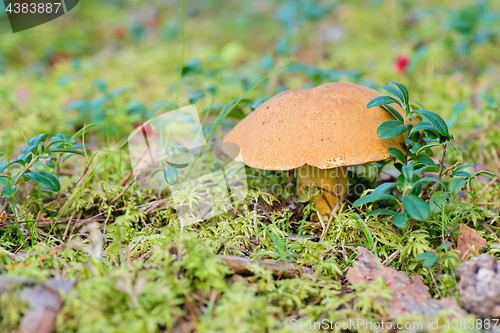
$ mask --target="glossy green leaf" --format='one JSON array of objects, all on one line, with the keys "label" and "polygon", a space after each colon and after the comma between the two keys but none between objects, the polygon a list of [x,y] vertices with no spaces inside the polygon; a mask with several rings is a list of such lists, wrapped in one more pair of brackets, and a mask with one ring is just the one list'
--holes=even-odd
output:
[{"label": "glossy green leaf", "polygon": [[15,185],[10,187],[10,191],[9,188],[7,188],[1,191],[1,194],[5,197],[10,197],[11,194],[14,195],[17,189],[17,185],[16,187]]},{"label": "glossy green leaf", "polygon": [[417,110],[413,111],[421,115],[441,134],[446,137],[450,136],[449,135],[449,131],[446,122],[437,114],[433,112],[425,110]]},{"label": "glossy green leaf", "polygon": [[412,105],[412,106],[414,110],[420,109],[425,110],[427,109],[425,105],[419,100],[417,99]]},{"label": "glossy green leaf", "polygon": [[404,153],[400,150],[396,148],[390,147],[387,152],[392,156],[394,157],[403,163],[406,163],[407,161],[407,159]]},{"label": "glossy green leaf", "polygon": [[396,137],[404,133],[407,129],[406,125],[402,122],[398,120],[389,120],[391,121],[386,121],[381,124],[377,129],[377,134],[379,138],[383,139],[387,139]]},{"label": "glossy green leaf", "polygon": [[166,160],[165,160],[170,166],[180,169],[187,167],[190,164],[188,163],[177,163]]},{"label": "glossy green leaf", "polygon": [[395,226],[401,229],[404,229],[406,226],[408,221],[408,217],[406,213],[397,213],[393,218],[393,222]]},{"label": "glossy green leaf", "polygon": [[173,185],[174,185],[177,183],[178,179],[178,172],[176,167],[173,166],[169,168],[165,168],[164,173],[164,178],[168,184]]},{"label": "glossy green leaf", "polygon": [[96,124],[88,124],[90,125],[86,125],[73,135],[70,139],[72,141],[77,139],[85,133],[83,132],[86,132],[96,126]]},{"label": "glossy green leaf", "polygon": [[3,187],[7,187],[11,184],[9,184],[9,179],[8,177],[4,175],[0,175],[0,185],[5,186]]},{"label": "glossy green leaf", "polygon": [[376,198],[377,198],[391,188],[395,186],[396,186],[397,183],[395,182],[386,182],[376,187],[371,194],[372,195]]},{"label": "glossy green leaf", "polygon": [[391,215],[395,215],[396,213],[395,211],[387,209],[378,209],[376,210],[372,211],[366,215],[368,216],[373,215],[384,214]]},{"label": "glossy green leaf", "polygon": [[46,151],[46,153],[66,153],[75,154],[83,156],[85,156],[84,152],[72,149],[66,148],[51,148]]},{"label": "glossy green leaf", "polygon": [[404,119],[398,111],[391,106],[389,105],[382,105],[382,107],[388,111],[396,119],[402,122],[404,122]]},{"label": "glossy green leaf", "polygon": [[56,192],[60,190],[60,186],[59,182],[55,176],[47,172],[38,170],[34,170],[36,171],[30,171],[24,174],[26,176],[30,178],[36,182],[46,187],[50,190]]},{"label": "glossy green leaf", "polygon": [[402,197],[402,201],[406,211],[411,217],[417,220],[421,220],[425,219],[429,216],[430,212],[429,206],[425,201],[418,197],[412,194]]},{"label": "glossy green leaf", "polygon": [[411,165],[404,165],[402,168],[402,172],[405,178],[409,181],[410,181],[413,179],[414,175],[414,169],[413,165],[409,164]]},{"label": "glossy green leaf", "polygon": [[399,104],[397,100],[395,98],[388,96],[379,96],[373,99],[368,102],[367,107],[368,109],[373,107],[380,106],[385,104],[389,104],[394,103]]},{"label": "glossy green leaf", "polygon": [[436,248],[436,250],[442,250],[452,246],[452,242],[448,241]]},{"label": "glossy green leaf", "polygon": [[33,146],[38,146],[41,142],[45,142],[48,137],[48,135],[47,133],[43,133],[39,135],[28,140],[28,146],[32,147]]},{"label": "glossy green leaf", "polygon": [[419,149],[414,152],[418,155],[421,154],[423,150],[429,149],[433,147],[439,146],[443,146],[442,145],[441,143],[431,143],[426,145],[425,145],[418,148]]},{"label": "glossy green leaf", "polygon": [[397,87],[401,92],[403,96],[403,103],[406,104],[409,102],[409,94],[407,88],[402,84],[398,82],[392,81],[390,81],[386,82],[394,85],[397,86]]},{"label": "glossy green leaf", "polygon": [[428,268],[429,268],[435,265],[438,259],[438,257],[435,253],[431,252],[426,252],[419,254],[416,258],[417,261],[423,261],[422,265]]},{"label": "glossy green leaf", "polygon": [[444,189],[446,189],[446,185],[441,179],[434,177],[424,177],[420,179],[412,184],[412,187],[414,187],[418,185],[431,182],[435,182],[438,183],[444,187]]},{"label": "glossy green leaf", "polygon": [[457,195],[462,189],[466,184],[466,180],[465,180],[461,178],[454,178],[450,181],[449,190],[452,194]]},{"label": "glossy green leaf", "polygon": [[441,212],[441,208],[445,206],[448,202],[449,198],[449,192],[437,191],[431,197],[430,202],[429,200],[429,205],[431,213],[436,214],[440,212]]},{"label": "glossy green leaf", "polygon": [[380,87],[398,98],[402,105],[403,103],[404,105],[404,98],[401,92],[397,89],[391,86],[385,85],[380,85]]},{"label": "glossy green leaf", "polygon": [[410,133],[411,134],[418,131],[423,130],[435,130],[435,129],[431,124],[429,121],[422,121],[418,123],[411,128]]},{"label": "glossy green leaf", "polygon": [[371,194],[369,194],[356,200],[353,204],[353,207],[355,207],[368,203],[375,201],[386,199],[397,200],[395,196],[385,193],[384,193],[377,197],[376,197]]}]

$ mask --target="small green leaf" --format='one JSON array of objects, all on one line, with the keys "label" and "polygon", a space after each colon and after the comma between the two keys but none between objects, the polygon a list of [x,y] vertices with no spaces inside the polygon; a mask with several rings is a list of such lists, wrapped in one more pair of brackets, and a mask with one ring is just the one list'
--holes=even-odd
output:
[{"label": "small green leaf", "polygon": [[204,97],[206,95],[202,92],[198,92],[196,93],[195,93],[190,96],[189,97],[189,102],[190,104],[194,104],[200,99]]},{"label": "small green leaf", "polygon": [[434,256],[436,257],[426,259],[425,261],[424,259],[423,266],[424,266],[428,268],[429,268],[433,267],[436,263],[438,259],[438,256]]},{"label": "small green leaf", "polygon": [[423,261],[423,266],[429,268],[435,265],[438,259],[438,257],[435,253],[431,252],[426,252],[419,254],[416,258],[417,261]]},{"label": "small green leaf", "polygon": [[56,192],[60,190],[60,186],[59,182],[55,176],[47,172],[38,170],[34,170],[36,171],[30,171],[24,174],[26,176],[30,178],[36,182],[46,187],[50,190]]},{"label": "small green leaf", "polygon": [[442,135],[446,137],[449,137],[449,131],[445,121],[437,114],[433,112],[425,110],[417,110],[413,111],[421,115],[426,119],[427,119],[432,126]]},{"label": "small green leaf", "polygon": [[353,207],[355,207],[368,203],[375,201],[380,200],[386,199],[397,200],[395,196],[386,193],[382,193],[379,197],[376,197],[371,194],[369,194],[356,200],[353,204]]},{"label": "small green leaf", "polygon": [[94,86],[96,86],[102,93],[106,93],[107,89],[107,84],[105,80],[103,79],[94,79],[93,82]]},{"label": "small green leaf", "polygon": [[173,166],[169,168],[165,168],[164,173],[164,177],[167,183],[171,185],[175,185],[177,183],[178,179],[178,172],[176,167]]},{"label": "small green leaf", "polygon": [[392,81],[390,81],[386,82],[394,85],[398,87],[398,88],[401,92],[403,96],[403,103],[406,104],[409,102],[409,94],[407,88],[402,84],[398,82]]},{"label": "small green leaf", "polygon": [[469,178],[471,176],[469,172],[465,171],[456,171],[452,173],[452,176],[457,177],[464,177]]},{"label": "small green leaf", "polygon": [[46,163],[45,161],[45,166],[49,167],[53,169],[57,168],[56,167],[56,164],[52,161],[47,161]]},{"label": "small green leaf", "polygon": [[466,180],[465,180],[461,178],[453,178],[450,183],[449,187],[449,191],[454,195],[457,195],[462,189],[466,184]]},{"label": "small green leaf", "polygon": [[391,188],[395,186],[396,186],[397,183],[395,182],[387,182],[385,183],[384,183],[375,188],[371,194],[372,195],[377,199],[378,198],[384,193]]},{"label": "small green leaf", "polygon": [[10,194],[14,195],[17,189],[17,186],[13,186],[9,188],[7,188],[1,191],[1,194],[5,197],[10,197]]},{"label": "small green leaf", "polygon": [[167,160],[165,160],[170,166],[180,169],[187,167],[190,164],[188,163],[177,163],[171,162]]},{"label": "small green leaf", "polygon": [[409,181],[410,181],[413,179],[414,175],[414,169],[413,165],[409,164],[411,165],[404,165],[402,168],[402,172],[405,178]]},{"label": "small green leaf", "polygon": [[434,177],[424,177],[412,184],[412,187],[416,187],[418,185],[430,182],[434,182],[438,183],[444,187],[444,189],[446,189],[446,185],[441,179]]},{"label": "small green leaf", "polygon": [[9,179],[8,177],[4,175],[0,175],[0,185],[2,185],[6,187],[7,187],[11,184],[9,184]]},{"label": "small green leaf", "polygon": [[415,154],[418,155],[423,151],[427,149],[429,149],[436,146],[442,146],[442,144],[438,143],[432,143],[422,146],[419,147],[418,150],[415,151]]},{"label": "small green leaf", "polygon": [[423,103],[419,100],[417,100],[419,99],[415,100],[414,104],[412,104],[412,106],[415,110],[420,109],[425,110],[427,109]]},{"label": "small green leaf", "polygon": [[400,150],[396,148],[389,148],[387,152],[392,156],[394,157],[403,163],[406,163],[407,161],[407,159],[404,153]]},{"label": "small green leaf", "polygon": [[387,105],[382,105],[382,107],[386,109],[389,113],[398,120],[402,122],[404,122],[404,119],[399,112],[392,107],[393,106]]},{"label": "small green leaf", "polygon": [[436,248],[436,250],[442,250],[452,246],[452,242],[448,241],[447,242],[443,244]]},{"label": "small green leaf", "polygon": [[84,132],[86,132],[92,128],[96,126],[96,124],[88,124],[90,125],[86,125],[82,128],[70,138],[71,141],[75,140],[84,134]]},{"label": "small green leaf", "polygon": [[77,150],[66,148],[51,148],[46,151],[46,153],[66,153],[75,154],[83,156],[85,156],[86,155],[82,152]]},{"label": "small green leaf", "polygon": [[47,133],[43,133],[39,135],[28,140],[28,146],[32,147],[33,146],[38,146],[41,142],[45,142],[48,137],[48,135]]},{"label": "small green leaf", "polygon": [[412,194],[408,194],[402,198],[403,205],[407,213],[413,218],[417,220],[423,220],[427,218],[430,214],[430,210],[428,205],[425,201],[418,197]]},{"label": "small green leaf", "polygon": [[393,215],[397,214],[396,213],[395,211],[387,209],[379,209],[372,211],[366,215],[366,216],[382,214]]},{"label": "small green leaf", "polygon": [[377,129],[377,134],[379,138],[383,139],[387,139],[396,137],[404,133],[407,129],[406,125],[402,122],[398,120],[389,120],[391,121],[386,121],[381,124]]},{"label": "small green leaf", "polygon": [[373,107],[380,106],[385,104],[389,104],[394,103],[399,104],[399,103],[395,98],[388,96],[379,96],[373,99],[368,102],[367,107],[368,109]]},{"label": "small green leaf", "polygon": [[431,213],[436,214],[440,212],[441,212],[441,208],[445,206],[447,203],[449,199],[449,192],[437,191],[432,195],[430,200],[429,203]]},{"label": "small green leaf", "polygon": [[410,131],[410,134],[412,134],[415,132],[422,130],[435,130],[435,129],[431,124],[430,122],[426,121],[421,121],[412,127]]},{"label": "small green leaf", "polygon": [[404,98],[401,92],[397,89],[391,86],[385,85],[380,85],[381,88],[387,91],[398,98],[400,100],[401,104],[404,104]]},{"label": "small green leaf", "polygon": [[395,215],[394,214],[393,221],[394,225],[399,228],[403,230],[406,226],[408,221],[408,217],[406,213],[399,213]]}]

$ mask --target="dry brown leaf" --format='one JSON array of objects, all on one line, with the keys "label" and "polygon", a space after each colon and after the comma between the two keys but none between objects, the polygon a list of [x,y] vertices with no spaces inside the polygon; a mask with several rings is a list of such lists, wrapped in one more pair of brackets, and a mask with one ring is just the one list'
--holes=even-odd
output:
[{"label": "dry brown leaf", "polygon": [[5,293],[9,293],[12,289],[12,284],[24,284],[31,285],[22,289],[18,300],[12,300],[25,302],[29,304],[29,310],[24,314],[19,326],[18,332],[23,333],[49,333],[54,331],[56,316],[61,307],[62,299],[59,293],[67,293],[77,282],[53,278],[41,283],[37,280],[29,277],[17,276],[10,276],[0,275],[0,294]]},{"label": "dry brown leaf", "polygon": [[469,227],[461,223],[460,228],[461,233],[458,235],[458,239],[457,248],[460,252],[460,259],[463,261],[467,260],[470,256],[477,255],[480,249],[484,247],[488,242],[478,234],[476,230]]},{"label": "dry brown leaf", "polygon": [[369,284],[381,276],[386,284],[393,292],[393,299],[386,301],[391,316],[395,318],[408,313],[416,311],[421,313],[434,315],[442,309],[447,309],[457,316],[462,316],[467,314],[460,309],[454,300],[445,298],[438,300],[432,298],[427,288],[421,280],[421,276],[417,275],[410,279],[406,273],[400,272],[391,267],[385,267],[377,257],[363,247],[359,247],[359,256],[347,273],[346,277],[351,284],[358,284],[362,282]]},{"label": "dry brown leaf", "polygon": [[272,271],[274,276],[280,276],[284,278],[293,278],[299,276],[303,273],[312,273],[315,271],[307,267],[297,265],[280,263],[255,260],[235,256],[223,255],[218,255],[218,257],[224,260],[231,270],[240,275],[253,275],[252,271],[248,267],[249,264],[256,264],[264,268]]},{"label": "dry brown leaf", "polygon": [[10,218],[10,216],[7,212],[3,211],[0,214],[0,223],[4,223],[6,221]]}]

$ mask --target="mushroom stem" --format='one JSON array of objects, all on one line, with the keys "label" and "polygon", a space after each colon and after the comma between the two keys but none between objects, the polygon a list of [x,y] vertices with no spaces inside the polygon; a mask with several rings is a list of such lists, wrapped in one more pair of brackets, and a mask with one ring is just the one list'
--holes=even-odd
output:
[{"label": "mushroom stem", "polygon": [[297,169],[297,193],[299,197],[304,197],[302,190],[311,185],[315,185],[319,190],[319,194],[313,201],[316,205],[320,214],[326,214],[331,212],[336,206],[340,206],[347,193],[347,167],[341,167],[330,169],[320,169],[309,165],[305,165]]}]

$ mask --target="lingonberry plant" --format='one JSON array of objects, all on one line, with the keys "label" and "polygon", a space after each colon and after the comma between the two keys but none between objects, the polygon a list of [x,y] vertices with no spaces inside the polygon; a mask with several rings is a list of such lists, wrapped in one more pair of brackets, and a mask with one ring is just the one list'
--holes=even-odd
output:
[{"label": "lingonberry plant", "polygon": [[[56,192],[60,190],[60,184],[54,173],[66,159],[74,155],[85,155],[80,149],[85,148],[81,145],[76,144],[76,141],[84,132],[94,126],[90,125],[83,128],[71,137],[61,133],[51,138],[49,143],[44,146],[44,142],[48,139],[48,133],[43,133],[28,140],[28,146],[22,149],[20,155],[13,159],[0,164],[0,184],[6,188],[0,192],[3,196],[12,198],[16,191],[20,182],[28,182],[32,180],[51,190]],[[39,161],[44,159],[44,165]]]},{"label": "lingonberry plant", "polygon": [[[404,143],[400,149],[389,147],[388,152],[395,160],[394,165],[400,173],[395,182],[387,182],[380,185],[371,193],[360,198],[353,203],[354,207],[369,203],[384,200],[388,200],[396,204],[394,209],[379,209],[372,211],[367,215],[382,214],[392,215],[394,225],[400,228],[405,228],[410,220],[426,220],[431,212],[431,208],[440,209],[445,205],[450,195],[457,195],[471,179],[479,174],[487,176],[496,176],[490,172],[482,171],[472,174],[464,170],[473,165],[463,165],[459,162],[452,166],[445,165],[444,158],[448,141],[453,139],[446,123],[438,114],[428,110],[420,101],[410,104],[408,91],[405,86],[397,82],[387,82],[393,85],[380,86],[394,96],[380,96],[373,99],[367,104],[367,108],[382,106],[393,115],[395,119],[384,122],[377,128],[377,135],[382,139],[388,139],[404,135]],[[442,159],[436,164],[431,158],[432,154],[431,147],[442,146],[443,152]],[[403,112],[401,114],[390,104],[399,106]],[[424,172],[437,174],[436,177],[423,175]],[[415,125],[411,124],[415,118],[419,120]],[[386,192],[393,188],[397,188],[390,194]]]}]

